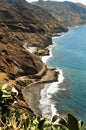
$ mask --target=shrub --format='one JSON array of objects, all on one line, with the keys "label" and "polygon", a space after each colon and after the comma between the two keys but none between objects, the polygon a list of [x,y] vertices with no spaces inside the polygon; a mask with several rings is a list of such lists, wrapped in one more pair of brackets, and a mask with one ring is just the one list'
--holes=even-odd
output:
[{"label": "shrub", "polygon": [[[76,117],[75,118],[72,114],[68,114],[66,118],[62,118],[62,116],[57,124],[56,121],[57,121],[59,117],[56,114],[52,119],[52,121],[50,121],[45,117],[32,117],[26,112],[23,113],[22,110],[18,109],[13,112],[13,113],[10,111],[11,107],[15,102],[14,98],[13,100],[11,94],[6,91],[6,89],[7,85],[5,85],[0,87],[0,130],[82,130],[83,128],[83,123],[82,121],[78,121]],[[16,94],[17,95],[18,95],[18,91],[16,90],[14,86],[13,87],[12,92]]]}]

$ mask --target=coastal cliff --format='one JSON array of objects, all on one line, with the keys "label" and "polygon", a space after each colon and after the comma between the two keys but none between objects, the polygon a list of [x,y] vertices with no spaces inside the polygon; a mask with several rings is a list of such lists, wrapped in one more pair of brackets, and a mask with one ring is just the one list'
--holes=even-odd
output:
[{"label": "coastal cliff", "polygon": [[16,0],[15,1],[11,0],[12,1],[6,0],[0,0],[0,55],[0,72],[6,73],[6,77],[9,79],[14,79],[20,77],[20,76],[33,75],[39,72],[41,69],[43,65],[43,64],[40,58],[37,56],[27,51],[24,47],[25,44],[27,44],[27,47],[34,46],[38,48],[44,48],[49,45],[52,44],[51,36],[54,31],[58,33],[59,32],[63,31],[67,31],[67,29],[58,24],[58,22],[49,14],[45,10],[38,7],[32,5],[28,3],[24,0],[20,0],[20,3]]},{"label": "coastal cliff", "polygon": [[7,83],[10,85],[17,83],[15,84],[19,84],[22,86],[21,87],[40,80],[45,75],[46,75],[47,70],[48,70],[46,65],[41,61],[41,58],[34,54],[29,52],[24,46],[27,45],[26,47],[37,47],[37,49],[42,49],[46,47],[51,44],[52,44],[52,40],[51,37],[54,32],[57,33],[64,32],[68,30],[68,29],[60,25],[56,19],[45,10],[35,6],[28,3],[24,0],[0,0],[0,85],[4,85],[2,84]]}]

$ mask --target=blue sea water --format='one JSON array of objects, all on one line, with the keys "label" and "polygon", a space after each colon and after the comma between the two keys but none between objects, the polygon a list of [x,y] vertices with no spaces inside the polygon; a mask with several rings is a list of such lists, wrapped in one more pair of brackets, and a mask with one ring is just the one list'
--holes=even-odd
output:
[{"label": "blue sea water", "polygon": [[81,26],[79,27],[75,27],[71,28],[70,27],[68,32],[63,34],[63,36],[55,38],[53,38],[53,43],[54,41],[55,45],[52,49],[52,57],[50,57],[47,61],[48,66],[56,67],[60,68],[63,72],[64,77],[64,81],[59,85],[59,88],[62,89],[62,90],[53,95],[53,100],[56,101],[56,109],[57,109],[59,113],[64,114],[69,112],[72,113],[78,118],[82,120],[86,123],[86,26]]}]

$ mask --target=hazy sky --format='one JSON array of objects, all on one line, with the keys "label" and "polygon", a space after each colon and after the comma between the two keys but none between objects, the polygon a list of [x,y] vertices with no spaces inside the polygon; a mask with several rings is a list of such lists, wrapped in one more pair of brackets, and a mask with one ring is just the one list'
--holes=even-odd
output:
[{"label": "hazy sky", "polygon": [[[77,2],[82,3],[86,5],[86,0],[66,0],[65,1]],[[27,0],[25,1],[32,2],[39,1],[37,0]],[[54,1],[61,1],[59,2],[63,1],[65,0],[63,0],[51,0]]]}]

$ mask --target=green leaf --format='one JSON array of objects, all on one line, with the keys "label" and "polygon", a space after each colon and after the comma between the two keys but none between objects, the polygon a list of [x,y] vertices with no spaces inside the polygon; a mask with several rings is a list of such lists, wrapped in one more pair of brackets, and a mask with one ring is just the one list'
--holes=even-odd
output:
[{"label": "green leaf", "polygon": [[46,120],[43,125],[43,127],[47,127],[51,125],[51,122],[47,120]]},{"label": "green leaf", "polygon": [[24,125],[24,129],[27,130],[28,127],[30,123],[30,119],[28,118],[27,118]]},{"label": "green leaf", "polygon": [[71,130],[79,130],[78,122],[77,118],[72,115],[73,114],[68,114],[68,128]]},{"label": "green leaf", "polygon": [[83,121],[79,120],[81,121],[78,121],[79,129],[81,130],[83,126],[84,122],[83,124]]},{"label": "green leaf", "polygon": [[45,119],[44,119],[40,121],[38,125],[38,129],[42,130],[44,122],[45,122]]},{"label": "green leaf", "polygon": [[61,118],[59,122],[61,124],[67,127],[67,123],[66,119],[62,118]]},{"label": "green leaf", "polygon": [[21,110],[19,109],[17,109],[15,113],[16,120],[19,120],[21,115]]},{"label": "green leaf", "polygon": [[52,130],[57,130],[58,126],[57,125],[53,125],[51,126]]},{"label": "green leaf", "polygon": [[33,124],[38,124],[39,123],[36,117],[33,121]]},{"label": "green leaf", "polygon": [[55,114],[52,119],[52,122],[55,122],[58,118],[57,114],[56,116]]}]

